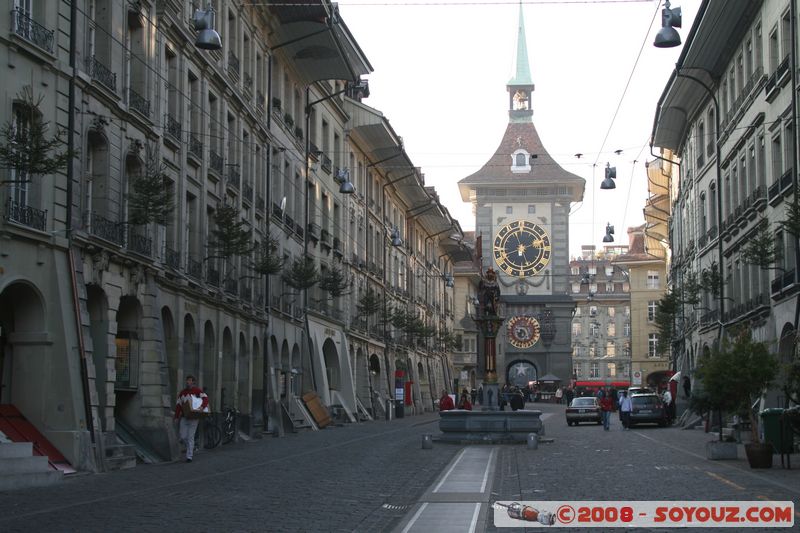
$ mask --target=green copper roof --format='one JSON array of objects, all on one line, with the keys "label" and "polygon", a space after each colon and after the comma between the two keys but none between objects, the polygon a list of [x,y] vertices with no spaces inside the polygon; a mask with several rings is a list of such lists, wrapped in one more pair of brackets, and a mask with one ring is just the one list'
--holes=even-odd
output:
[{"label": "green copper roof", "polygon": [[525,32],[523,12],[522,7],[522,3],[520,3],[519,16],[518,36],[516,58],[516,68],[514,77],[506,84],[510,86],[521,85],[533,85],[528,58],[527,49],[527,44]]}]

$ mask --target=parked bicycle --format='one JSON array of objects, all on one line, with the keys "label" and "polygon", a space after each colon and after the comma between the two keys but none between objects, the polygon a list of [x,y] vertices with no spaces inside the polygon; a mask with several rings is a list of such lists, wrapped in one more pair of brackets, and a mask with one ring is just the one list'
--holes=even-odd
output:
[{"label": "parked bicycle", "polygon": [[222,433],[223,445],[232,442],[236,439],[238,412],[235,408],[224,408],[223,414],[222,427]]},{"label": "parked bicycle", "polygon": [[206,449],[212,449],[220,445],[222,438],[222,430],[217,422],[217,414],[210,414],[202,418],[200,425],[199,423],[198,431],[202,431],[202,439],[196,437],[195,442],[198,443],[202,442],[203,447]]}]

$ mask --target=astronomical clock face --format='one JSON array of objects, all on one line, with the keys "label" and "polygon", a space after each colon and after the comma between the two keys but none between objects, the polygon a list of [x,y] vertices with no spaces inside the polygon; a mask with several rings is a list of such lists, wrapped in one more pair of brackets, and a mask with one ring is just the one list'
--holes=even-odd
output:
[{"label": "astronomical clock face", "polygon": [[524,349],[533,346],[540,339],[540,327],[539,323],[535,318],[527,316],[517,316],[511,318],[508,323],[508,338],[510,343],[517,348]]},{"label": "astronomical clock face", "polygon": [[499,230],[494,241],[493,254],[498,267],[509,276],[518,277],[528,277],[537,274],[544,269],[550,260],[552,249],[548,234],[542,227],[532,222],[520,220],[510,223]]}]

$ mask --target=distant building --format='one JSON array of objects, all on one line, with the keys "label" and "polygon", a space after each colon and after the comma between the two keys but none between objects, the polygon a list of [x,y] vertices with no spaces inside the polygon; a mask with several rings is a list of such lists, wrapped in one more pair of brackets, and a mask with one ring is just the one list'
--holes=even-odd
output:
[{"label": "distant building", "polygon": [[631,352],[631,312],[630,289],[627,270],[613,263],[617,254],[626,250],[626,246],[607,247],[604,252],[594,253],[595,246],[583,246],[581,257],[570,262],[569,289],[576,306],[571,326],[572,348],[572,386],[593,389],[601,387],[626,388],[630,385]]}]

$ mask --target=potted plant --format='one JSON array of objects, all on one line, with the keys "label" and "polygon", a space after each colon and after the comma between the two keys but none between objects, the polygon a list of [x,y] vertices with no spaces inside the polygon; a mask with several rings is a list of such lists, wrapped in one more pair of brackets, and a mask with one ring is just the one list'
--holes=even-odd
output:
[{"label": "potted plant", "polygon": [[[701,390],[693,392],[690,407],[697,412],[707,412],[746,413],[750,421],[752,441],[744,447],[752,468],[771,467],[772,455],[772,448],[770,444],[761,442],[759,438],[757,420],[752,407],[774,379],[776,375],[776,361],[764,343],[753,341],[749,331],[743,331],[735,337],[734,342],[724,341],[721,348],[713,350],[711,355],[700,359],[697,366],[696,373],[702,385]],[[723,442],[722,427],[720,427],[720,441],[707,443],[707,455],[709,459],[736,459],[736,444]]]}]

